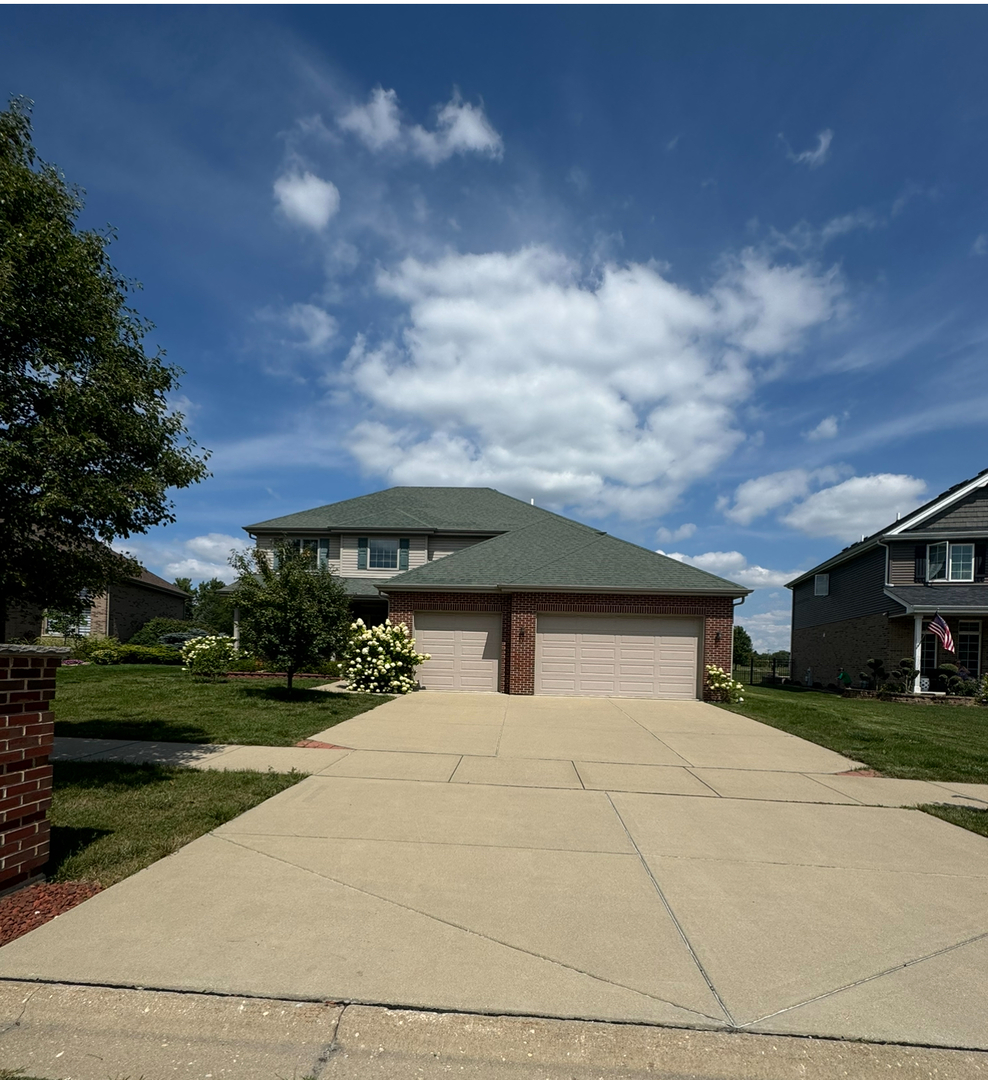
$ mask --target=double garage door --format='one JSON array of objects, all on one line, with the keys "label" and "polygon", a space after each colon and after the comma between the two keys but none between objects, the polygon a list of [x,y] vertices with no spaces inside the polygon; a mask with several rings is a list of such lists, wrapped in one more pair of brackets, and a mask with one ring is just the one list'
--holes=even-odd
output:
[{"label": "double garage door", "polygon": [[[700,619],[637,616],[539,615],[537,623],[535,690],[536,695],[629,697],[694,699],[698,695]],[[419,668],[418,677],[425,688],[452,691],[498,691],[500,682],[501,616],[490,614],[421,612],[414,615],[417,648],[433,657]]]}]

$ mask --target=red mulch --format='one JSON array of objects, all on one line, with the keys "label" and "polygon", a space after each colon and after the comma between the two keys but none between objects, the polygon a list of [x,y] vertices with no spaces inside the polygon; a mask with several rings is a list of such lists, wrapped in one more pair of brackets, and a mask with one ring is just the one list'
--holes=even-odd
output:
[{"label": "red mulch", "polygon": [[27,886],[0,899],[0,947],[24,934],[40,926],[101,891],[101,885],[87,882],[68,882],[64,883],[45,883]]}]

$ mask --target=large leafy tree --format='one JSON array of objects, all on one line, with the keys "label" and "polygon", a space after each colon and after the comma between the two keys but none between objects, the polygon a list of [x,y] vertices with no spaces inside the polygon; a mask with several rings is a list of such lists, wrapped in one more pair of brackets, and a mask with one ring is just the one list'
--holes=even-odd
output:
[{"label": "large leafy tree", "polygon": [[738,665],[750,663],[753,653],[753,644],[750,636],[743,626],[735,625],[733,629],[733,662]]},{"label": "large leafy tree", "polygon": [[230,562],[239,573],[234,601],[240,612],[241,641],[247,650],[263,657],[278,670],[287,672],[287,686],[290,693],[295,673],[333,653],[342,653],[349,639],[350,627],[349,597],[340,578],[327,568],[316,566],[312,551],[299,549],[299,544],[286,541],[278,546],[271,562],[267,552],[256,550],[234,555]]},{"label": "large leafy tree", "polygon": [[113,269],[106,252],[113,233],[78,229],[83,195],[52,166],[38,159],[31,137],[30,103],[16,98],[0,116],[0,553],[0,634],[8,603],[35,604],[72,611],[83,592],[96,593],[139,568],[134,561],[113,551],[109,544],[174,519],[169,493],[206,477],[205,457],[189,439],[182,415],[169,409],[166,396],[177,387],[178,370],[163,363],[162,352],[145,352],[144,339],[152,326],[127,304],[134,286]]}]

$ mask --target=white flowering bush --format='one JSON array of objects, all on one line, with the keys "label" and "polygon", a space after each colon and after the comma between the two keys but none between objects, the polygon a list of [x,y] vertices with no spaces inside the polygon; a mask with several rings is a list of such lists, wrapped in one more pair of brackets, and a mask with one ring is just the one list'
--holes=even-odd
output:
[{"label": "white flowering bush", "polygon": [[429,654],[418,653],[408,628],[404,623],[392,624],[389,619],[382,625],[369,628],[359,619],[351,626],[352,636],[345,654],[343,673],[349,689],[362,692],[406,694],[415,688],[414,668],[430,658]]},{"label": "white flowering bush", "polygon": [[185,643],[180,650],[184,665],[183,670],[191,673],[194,677],[204,679],[214,679],[226,674],[236,655],[232,638],[222,635],[210,635],[197,637]]},{"label": "white flowering bush", "polygon": [[708,687],[712,695],[721,702],[733,704],[742,703],[743,684],[733,678],[718,665],[707,665],[706,670]]}]

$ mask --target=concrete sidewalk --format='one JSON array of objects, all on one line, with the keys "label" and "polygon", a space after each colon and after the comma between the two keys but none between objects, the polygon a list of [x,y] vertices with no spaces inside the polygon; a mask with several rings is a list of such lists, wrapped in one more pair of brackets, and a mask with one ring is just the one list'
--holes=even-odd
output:
[{"label": "concrete sidewalk", "polygon": [[[420,1008],[822,1036],[988,1049],[982,972],[988,956],[988,841],[899,805],[909,801],[988,805],[981,786],[929,784],[841,775],[858,764],[800,739],[700,703],[427,694],[396,700],[315,737],[348,750],[279,749],[320,765],[318,773],[0,951],[0,977],[407,1006]],[[198,748],[186,764],[232,768],[240,749]],[[121,746],[114,753],[144,754],[158,750]],[[266,748],[247,748],[264,768]]]},{"label": "concrete sidewalk", "polygon": [[451,1073],[472,1080],[801,1080],[809,1075],[816,1080],[877,1080],[893,1073],[900,1080],[927,1080],[934,1075],[959,1080],[988,1078],[988,1053],[705,1032],[586,1022],[411,1011],[359,1006],[18,982],[0,982],[0,1057],[5,1067],[36,1076],[90,1080],[139,1075],[145,1080],[272,1080],[292,1077],[349,1080],[445,1080]]}]

